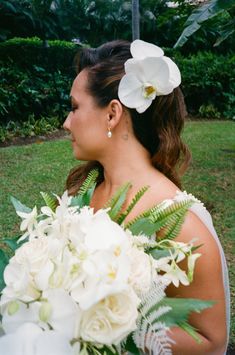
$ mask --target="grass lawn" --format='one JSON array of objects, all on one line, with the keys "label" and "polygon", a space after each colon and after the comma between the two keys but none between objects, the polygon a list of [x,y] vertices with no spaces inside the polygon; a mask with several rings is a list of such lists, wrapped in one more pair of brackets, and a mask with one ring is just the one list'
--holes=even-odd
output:
[{"label": "grass lawn", "polygon": [[[203,201],[213,217],[215,226],[224,247],[230,271],[230,275],[232,298],[231,346],[235,344],[235,296],[235,267],[233,261],[235,250],[235,221],[233,207],[235,196],[233,180],[235,149],[235,127],[232,121],[218,122],[191,122],[187,123],[184,134],[185,140],[193,152],[193,158],[191,166],[183,180],[183,188]],[[25,204],[31,207],[35,204],[41,205],[42,201],[39,192],[43,191],[61,193],[64,189],[65,178],[71,168],[77,164],[72,155],[69,140],[62,139],[55,141],[50,141],[23,146],[17,146],[0,149],[0,237],[18,234],[19,221],[9,200],[10,195],[15,196]]]}]

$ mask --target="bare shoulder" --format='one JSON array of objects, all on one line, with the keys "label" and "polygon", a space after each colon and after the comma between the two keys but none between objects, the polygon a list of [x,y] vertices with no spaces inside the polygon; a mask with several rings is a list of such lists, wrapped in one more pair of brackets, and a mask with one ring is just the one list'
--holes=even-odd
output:
[{"label": "bare shoulder", "polygon": [[174,183],[161,173],[156,171],[157,172],[145,173],[145,179],[140,179],[136,185],[132,189],[130,195],[129,193],[127,204],[129,203],[137,192],[139,190],[144,186],[148,186],[150,187],[135,207],[128,217],[128,220],[133,218],[144,211],[155,206],[163,201],[167,199],[172,199],[176,196],[176,192],[180,190]]}]

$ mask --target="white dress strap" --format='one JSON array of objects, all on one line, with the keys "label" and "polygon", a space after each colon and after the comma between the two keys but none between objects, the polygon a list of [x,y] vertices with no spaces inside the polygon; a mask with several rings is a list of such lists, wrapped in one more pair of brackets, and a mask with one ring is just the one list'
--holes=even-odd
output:
[{"label": "white dress strap", "polygon": [[197,199],[191,194],[189,194],[185,191],[181,192],[182,191],[177,191],[176,195],[173,200],[177,202],[187,199],[191,199],[196,202],[191,206],[190,210],[198,216],[198,217],[208,229],[215,240],[218,246],[221,258],[222,271],[224,288],[226,303],[226,314],[227,334],[227,347],[229,342],[230,320],[230,295],[229,280],[227,264],[224,252],[221,244],[217,234],[214,227],[211,215],[205,207],[202,202]]}]

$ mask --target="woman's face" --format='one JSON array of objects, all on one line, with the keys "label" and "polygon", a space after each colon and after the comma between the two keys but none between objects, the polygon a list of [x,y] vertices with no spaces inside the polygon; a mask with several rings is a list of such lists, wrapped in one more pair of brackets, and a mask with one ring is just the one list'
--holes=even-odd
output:
[{"label": "woman's face", "polygon": [[71,91],[72,109],[65,121],[63,127],[71,133],[71,138],[74,156],[80,160],[99,160],[99,159],[105,151],[105,148],[107,143],[108,113],[107,108],[101,108],[97,106],[94,99],[87,91],[87,73],[84,69],[77,76],[73,83]]}]

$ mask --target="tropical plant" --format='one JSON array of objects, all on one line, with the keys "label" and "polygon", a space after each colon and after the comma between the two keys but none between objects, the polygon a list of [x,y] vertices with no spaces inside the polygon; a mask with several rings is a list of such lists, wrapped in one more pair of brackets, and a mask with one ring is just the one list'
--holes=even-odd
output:
[{"label": "tropical plant", "polygon": [[221,26],[217,25],[218,36],[214,46],[217,46],[225,40],[235,32],[235,0],[211,0],[195,9],[192,13],[188,18],[185,24],[185,28],[174,46],[175,48],[183,46],[193,34],[197,31],[209,20],[215,17],[219,20],[219,16],[224,15],[226,19],[225,23]]}]

